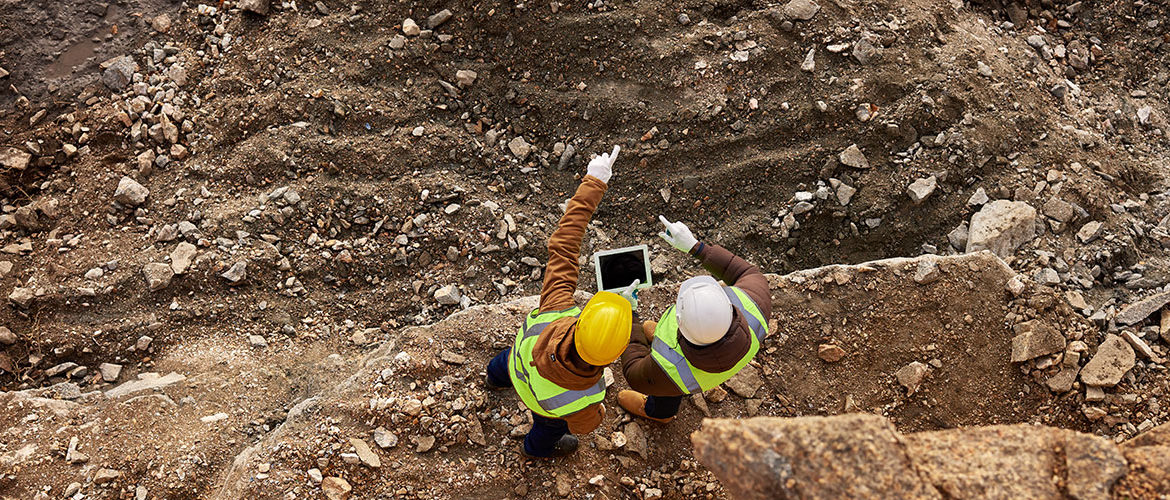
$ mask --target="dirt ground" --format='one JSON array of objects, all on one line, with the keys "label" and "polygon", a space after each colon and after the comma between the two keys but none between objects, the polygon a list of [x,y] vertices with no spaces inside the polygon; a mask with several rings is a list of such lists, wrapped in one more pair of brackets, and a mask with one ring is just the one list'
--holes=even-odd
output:
[{"label": "dirt ground", "polygon": [[[75,482],[91,498],[179,498],[320,496],[305,470],[344,474],[359,498],[549,496],[631,498],[723,496],[717,481],[690,457],[688,434],[705,414],[691,402],[673,427],[634,426],[613,401],[604,428],[581,456],[560,464],[523,464],[507,436],[524,418],[513,397],[486,393],[477,385],[483,364],[514,330],[517,299],[538,293],[545,244],[590,155],[623,145],[611,184],[581,252],[649,243],[658,288],[646,293],[644,316],[662,312],[672,287],[699,269],[656,239],[658,214],[687,222],[699,237],[725,246],[772,274],[779,332],[755,366],[764,383],[758,396],[706,402],[711,415],[823,415],[854,411],[880,412],[906,432],[995,423],[1037,422],[1121,439],[1167,419],[1165,364],[1142,358],[1102,404],[1104,418],[1088,419],[1083,386],[1055,395],[1044,385],[1055,369],[1007,363],[1013,324],[1038,317],[1094,350],[1108,333],[1130,328],[1165,357],[1157,316],[1128,327],[1111,319],[1123,307],[1164,290],[1167,282],[1167,130],[1170,38],[1165,34],[1166,5],[1154,3],[823,1],[810,20],[798,20],[780,3],[710,1],[549,3],[336,1],[274,3],[267,16],[243,11],[232,2],[137,1],[40,3],[0,0],[0,181],[4,213],[0,233],[0,293],[9,298],[0,320],[16,337],[0,346],[0,422],[0,497],[57,498]],[[980,208],[968,201],[980,189],[992,199],[1025,200],[1041,211],[1055,197],[1076,205],[1075,220],[1041,217],[1039,234],[1000,264],[981,261],[925,289],[911,280],[879,282],[854,268],[801,269],[964,250],[947,236]],[[341,461],[350,437],[366,438],[380,425],[401,438],[377,470]],[[143,266],[173,263],[180,241],[196,246],[190,267],[152,291]],[[149,372],[186,378],[163,389],[113,399],[100,394]],[[420,417],[370,410],[371,398],[427,398],[441,407]],[[892,374],[911,361],[937,362],[919,392],[909,396]],[[127,54],[141,75],[110,88],[106,61]],[[618,431],[646,437],[648,454],[600,449]],[[114,198],[124,175],[150,190],[138,204]],[[907,185],[933,175],[938,188],[921,204],[906,196]],[[1015,272],[1029,280],[1030,299],[1011,298],[1003,287]],[[832,365],[815,358],[817,346],[837,342],[848,355]],[[870,167],[845,166],[839,154],[856,143]],[[1085,243],[1076,233],[1089,220],[1103,223],[1101,236]],[[439,304],[434,293],[456,284],[462,304]],[[69,438],[76,436],[88,461],[68,463]],[[419,435],[437,436],[436,451],[415,453]],[[467,357],[466,365],[438,361],[443,348]],[[231,282],[222,275],[246,261],[246,278]],[[103,362],[123,366],[113,381],[102,380]],[[107,484],[93,481],[104,467],[123,474]],[[1058,283],[1030,283],[1044,269],[1056,272]],[[445,9],[452,17],[430,30],[427,18]],[[419,37],[402,34],[407,17],[423,27]],[[584,268],[581,289],[594,289],[592,271]],[[1085,299],[1088,308],[1069,306],[1070,291]],[[388,358],[400,352],[411,353],[405,367]],[[811,48],[815,67],[801,69]],[[838,185],[857,189],[845,200]]]}]

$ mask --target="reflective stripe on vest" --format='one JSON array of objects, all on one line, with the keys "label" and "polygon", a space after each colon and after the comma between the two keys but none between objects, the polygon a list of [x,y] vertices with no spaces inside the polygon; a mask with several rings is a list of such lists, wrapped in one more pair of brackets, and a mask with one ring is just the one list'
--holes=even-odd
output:
[{"label": "reflective stripe on vest", "polygon": [[729,370],[719,373],[705,372],[692,366],[682,353],[674,308],[669,308],[660,321],[651,346],[653,359],[684,393],[692,394],[708,390],[732,377],[748,363],[758,351],[767,333],[766,322],[756,305],[741,291],[732,287],[723,287],[725,293],[733,305],[744,318],[753,334],[748,352]]},{"label": "reflective stripe on vest", "polygon": [[537,314],[536,311],[526,317],[525,325],[518,332],[509,361],[510,373],[515,389],[530,410],[547,417],[559,417],[573,413],[603,399],[605,390],[604,379],[599,379],[595,386],[582,390],[567,390],[542,377],[532,364],[532,350],[541,332],[553,321],[566,317],[574,317],[580,314],[580,309],[573,308],[565,311]]}]

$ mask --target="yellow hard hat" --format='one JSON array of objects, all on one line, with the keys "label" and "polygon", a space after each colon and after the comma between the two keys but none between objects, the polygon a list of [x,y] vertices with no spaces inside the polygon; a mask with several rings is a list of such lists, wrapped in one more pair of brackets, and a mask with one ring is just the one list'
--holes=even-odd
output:
[{"label": "yellow hard hat", "polygon": [[574,343],[578,353],[584,361],[595,366],[606,366],[619,357],[629,343],[632,321],[631,303],[616,293],[602,291],[594,295],[586,304],[578,320]]}]

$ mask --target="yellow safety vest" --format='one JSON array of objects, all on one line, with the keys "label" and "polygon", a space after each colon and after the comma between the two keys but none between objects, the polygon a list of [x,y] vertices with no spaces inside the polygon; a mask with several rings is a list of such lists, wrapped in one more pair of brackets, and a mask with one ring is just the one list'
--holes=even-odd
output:
[{"label": "yellow safety vest", "polygon": [[758,351],[767,333],[767,320],[756,305],[744,291],[734,287],[722,287],[733,305],[745,319],[752,333],[750,340],[751,344],[746,354],[729,370],[717,373],[706,372],[695,367],[684,356],[680,346],[679,333],[676,314],[673,305],[664,313],[655,330],[652,346],[652,357],[661,368],[674,382],[684,394],[692,394],[709,390],[728,380],[750,362]]},{"label": "yellow safety vest", "polygon": [[605,387],[603,378],[594,386],[584,390],[567,390],[540,375],[533,361],[533,349],[541,332],[553,321],[566,317],[578,317],[581,312],[580,308],[574,307],[568,310],[541,313],[536,309],[526,316],[525,324],[520,328],[509,357],[509,373],[514,388],[525,404],[531,411],[546,417],[557,418],[577,412],[594,403],[601,402],[605,396]]}]

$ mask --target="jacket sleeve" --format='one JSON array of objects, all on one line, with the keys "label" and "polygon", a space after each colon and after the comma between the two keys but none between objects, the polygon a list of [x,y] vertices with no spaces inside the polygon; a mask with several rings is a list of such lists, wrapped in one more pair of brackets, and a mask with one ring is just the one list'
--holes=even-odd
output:
[{"label": "jacket sleeve", "polygon": [[651,349],[648,345],[637,343],[631,343],[622,357],[623,374],[627,382],[634,391],[653,396],[679,396],[683,394],[676,385],[657,364],[652,358]]},{"label": "jacket sleeve", "polygon": [[624,377],[633,390],[649,395],[660,396],[674,396],[682,394],[675,384],[662,370],[652,358],[650,345],[652,341],[645,336],[640,319],[635,315],[631,330],[631,341],[622,355],[621,360]]},{"label": "jacket sleeve", "polygon": [[581,435],[590,433],[599,426],[605,414],[604,405],[599,402],[590,405],[577,412],[564,416],[563,419],[567,422],[570,434]]},{"label": "jacket sleeve", "polygon": [[574,195],[569,201],[566,211],[548,242],[548,250],[549,256],[542,287],[539,307],[540,311],[555,311],[574,307],[573,295],[577,287],[579,272],[578,258],[586,227],[607,188],[606,184],[591,176],[585,176]]},{"label": "jacket sleeve", "polygon": [[699,243],[692,252],[701,262],[703,266],[717,278],[732,286],[739,288],[749,295],[766,319],[771,317],[772,300],[767,279],[757,266],[751,264],[720,246]]}]

